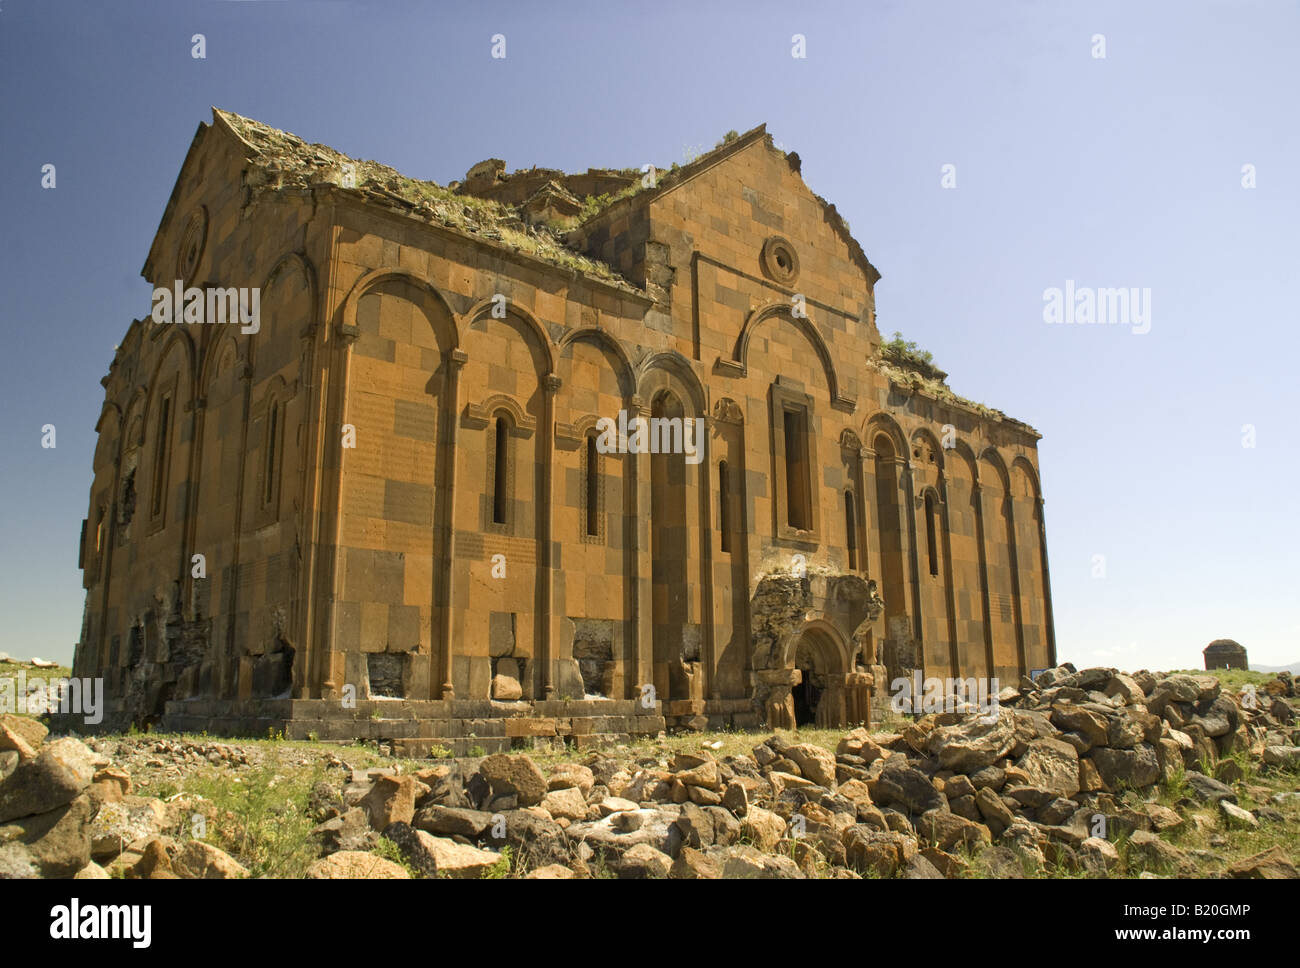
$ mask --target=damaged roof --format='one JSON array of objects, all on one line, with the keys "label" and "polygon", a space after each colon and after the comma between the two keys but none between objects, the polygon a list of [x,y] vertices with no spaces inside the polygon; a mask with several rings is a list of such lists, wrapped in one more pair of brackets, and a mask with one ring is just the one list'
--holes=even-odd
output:
[{"label": "damaged roof", "polygon": [[[504,161],[491,158],[472,166],[464,181],[442,186],[435,182],[411,178],[379,162],[356,159],[328,146],[313,143],[250,118],[213,107],[214,122],[247,145],[256,164],[249,174],[248,187],[254,193],[332,184],[431,223],[486,240],[644,296],[644,291],[607,264],[584,251],[589,229],[619,211],[665,194],[759,139],[773,146],[764,124],[739,135],[731,132],[713,148],[685,165],[656,170],[656,179],[643,180],[639,169],[591,169],[577,174],[537,167],[506,173]],[[827,220],[847,243],[852,256],[872,284],[880,277],[832,204],[818,196]],[[798,154],[782,152],[794,173],[800,170]]]},{"label": "damaged roof", "polygon": [[252,150],[256,165],[249,175],[248,186],[254,193],[332,184],[436,224],[507,247],[638,293],[642,292],[606,263],[592,258],[564,243],[563,234],[539,222],[530,223],[521,217],[521,206],[459,193],[435,182],[411,178],[379,162],[357,159],[322,144],[310,144],[292,134],[238,114],[213,108],[214,121],[235,135]]}]

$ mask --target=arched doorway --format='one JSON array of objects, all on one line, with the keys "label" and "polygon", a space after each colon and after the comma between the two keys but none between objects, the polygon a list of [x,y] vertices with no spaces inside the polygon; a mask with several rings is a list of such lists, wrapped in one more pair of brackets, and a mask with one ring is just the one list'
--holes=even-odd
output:
[{"label": "arched doorway", "polygon": [[844,719],[845,662],[843,652],[830,633],[820,627],[811,627],[804,630],[792,644],[791,659],[794,668],[800,671],[800,682],[792,687],[795,726],[817,726],[826,727],[840,725]]}]

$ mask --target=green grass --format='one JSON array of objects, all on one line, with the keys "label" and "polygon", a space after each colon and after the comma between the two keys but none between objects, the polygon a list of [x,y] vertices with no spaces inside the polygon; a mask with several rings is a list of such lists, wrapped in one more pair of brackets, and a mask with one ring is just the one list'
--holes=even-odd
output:
[{"label": "green grass", "polygon": [[318,846],[310,834],[316,823],[307,815],[306,804],[313,786],[326,776],[322,767],[282,771],[268,765],[233,778],[209,770],[183,779],[179,791],[192,797],[199,797],[210,804],[206,840],[224,850],[249,869],[251,877],[300,878],[317,856]]},{"label": "green grass", "polygon": [[505,879],[517,875],[513,868],[513,852],[511,847],[507,845],[501,848],[499,860],[492,866],[481,873],[481,879]]},{"label": "green grass", "polygon": [[373,852],[377,855],[399,865],[405,869],[411,879],[423,879],[423,874],[412,866],[395,843],[387,838],[381,836],[377,845]]},{"label": "green grass", "polygon": [[37,678],[49,679],[54,678],[69,678],[72,674],[71,668],[60,665],[52,668],[36,668],[27,663],[7,662],[0,662],[0,677],[16,677],[21,673],[25,673],[28,679]]},{"label": "green grass", "polygon": [[1179,674],[1195,676],[1212,676],[1218,679],[1223,688],[1239,692],[1242,686],[1247,684],[1259,686],[1266,682],[1276,679],[1276,675],[1246,670],[1229,670],[1225,669],[1207,670],[1188,669],[1190,670],[1176,670],[1169,674]]},{"label": "green grass", "polygon": [[[0,678],[17,680],[20,675],[25,675],[28,684],[34,679],[42,679],[47,683],[51,680],[70,678],[72,673],[70,668],[61,665],[50,668],[36,668],[27,663],[9,662],[0,662]],[[49,722],[48,714],[29,712],[25,708],[8,710],[14,714],[36,719],[48,726]],[[16,694],[18,683],[14,681],[15,701],[19,698]]]},{"label": "green grass", "polygon": [[882,357],[904,367],[917,370],[927,377],[934,377],[937,370],[931,352],[921,349],[916,342],[903,340],[901,332],[895,331],[892,339],[882,342],[880,349]]}]

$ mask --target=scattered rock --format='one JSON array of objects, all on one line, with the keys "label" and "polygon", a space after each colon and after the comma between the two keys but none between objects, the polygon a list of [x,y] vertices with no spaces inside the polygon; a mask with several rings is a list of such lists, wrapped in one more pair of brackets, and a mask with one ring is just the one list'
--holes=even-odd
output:
[{"label": "scattered rock", "polygon": [[728,879],[799,879],[806,877],[792,858],[765,853],[749,845],[733,845],[727,847],[715,848],[711,858],[721,863],[721,877]]},{"label": "scattered rock", "polygon": [[552,791],[568,788],[577,788],[585,799],[589,794],[595,782],[594,775],[591,769],[581,764],[563,763],[553,768],[551,775],[547,781],[548,790]]},{"label": "scattered rock", "polygon": [[1130,871],[1134,870],[1181,876],[1192,876],[1196,870],[1195,864],[1186,853],[1161,839],[1158,835],[1147,831],[1138,830],[1131,833],[1128,840],[1128,858]]},{"label": "scattered rock", "polygon": [[834,756],[826,750],[812,744],[799,744],[788,748],[784,754],[797,764],[802,776],[818,786],[834,789],[836,782],[836,766]]},{"label": "scattered rock", "polygon": [[751,806],[740,826],[740,834],[742,838],[747,839],[761,850],[771,851],[784,836],[786,831],[786,822],[777,814],[765,809]]},{"label": "scattered rock", "polygon": [[1225,876],[1236,879],[1300,879],[1300,873],[1292,860],[1281,847],[1275,846],[1269,849],[1233,863],[1225,870]]},{"label": "scattered rock", "polygon": [[41,871],[39,866],[29,850],[22,843],[15,841],[0,844],[0,880],[13,879],[37,879],[41,877]]},{"label": "scattered rock", "polygon": [[1014,747],[1016,738],[1014,718],[1009,711],[1002,711],[998,718],[991,723],[979,716],[970,717],[960,723],[935,729],[927,739],[926,750],[932,755],[937,755],[941,767],[955,772],[970,773],[991,765],[1006,755]]},{"label": "scattered rock", "polygon": [[134,841],[163,833],[168,826],[166,808],[161,800],[138,797],[126,797],[115,801],[102,804],[90,825],[91,855],[96,861],[109,862]]},{"label": "scattered rock", "polygon": [[1211,805],[1225,800],[1235,803],[1237,798],[1232,788],[1221,782],[1204,774],[1196,772],[1187,772],[1186,777],[1186,782],[1193,796],[1198,802]]},{"label": "scattered rock", "polygon": [[1082,842],[1077,851],[1080,863],[1084,869],[1094,876],[1104,877],[1117,870],[1120,864],[1120,857],[1117,849],[1110,841],[1096,837],[1089,837]]},{"label": "scattered rock", "polygon": [[21,838],[32,859],[40,869],[42,878],[70,878],[91,861],[91,842],[89,832],[91,810],[88,796],[80,796],[71,802],[39,815],[21,818],[13,824],[22,831]]},{"label": "scattered rock", "polygon": [[541,803],[548,790],[547,780],[529,756],[498,753],[486,757],[479,765],[479,771],[489,784],[494,795],[516,795],[520,807],[533,806]]},{"label": "scattered rock", "polygon": [[562,818],[573,821],[585,820],[588,812],[588,806],[579,788],[575,787],[568,787],[548,792],[539,805],[558,820]]},{"label": "scattered rock", "polygon": [[1264,764],[1290,770],[1300,770],[1300,746],[1265,746],[1262,757]]},{"label": "scattered rock", "polygon": [[1218,800],[1218,807],[1227,827],[1231,829],[1257,829],[1260,823],[1251,812],[1240,807],[1226,799]]},{"label": "scattered rock", "polygon": [[493,823],[493,813],[457,807],[448,807],[434,804],[420,808],[412,822],[412,826],[433,834],[452,837],[459,836],[475,839],[483,835]]},{"label": "scattered rock", "polygon": [[910,813],[920,814],[933,809],[945,809],[946,802],[927,776],[906,763],[902,757],[892,757],[885,765],[879,777],[872,783],[868,784],[873,803],[900,805]]},{"label": "scattered rock", "polygon": [[365,852],[373,849],[378,843],[380,834],[370,826],[370,819],[363,808],[355,807],[319,825],[310,832],[321,841],[321,854],[326,855],[338,852]]},{"label": "scattered rock", "polygon": [[414,815],[418,781],[411,775],[399,776],[380,776],[376,778],[373,786],[359,804],[367,813],[371,827],[377,831],[382,831],[393,823],[410,823]]},{"label": "scattered rock", "polygon": [[374,854],[357,851],[340,851],[314,862],[304,876],[310,879],[409,879],[409,873],[400,865]]},{"label": "scattered rock", "polygon": [[610,867],[622,878],[668,878],[674,860],[666,854],[647,843],[642,843],[629,848]]},{"label": "scattered rock", "polygon": [[1141,743],[1131,749],[1114,749],[1103,747],[1092,750],[1089,757],[1096,767],[1103,782],[1112,789],[1122,786],[1133,789],[1139,789],[1153,784],[1160,779],[1160,767],[1154,748],[1147,743]]},{"label": "scattered rock", "polygon": [[570,868],[560,864],[550,864],[534,869],[525,875],[523,879],[575,879],[578,875]]},{"label": "scattered rock", "polygon": [[77,739],[65,737],[44,745],[34,759],[22,763],[0,786],[0,823],[22,817],[45,813],[71,802],[89,787],[95,773],[94,754]]},{"label": "scattered rock", "polygon": [[248,877],[248,870],[223,851],[212,845],[198,840],[189,840],[171,861],[172,870],[182,877],[196,879],[236,879]]}]

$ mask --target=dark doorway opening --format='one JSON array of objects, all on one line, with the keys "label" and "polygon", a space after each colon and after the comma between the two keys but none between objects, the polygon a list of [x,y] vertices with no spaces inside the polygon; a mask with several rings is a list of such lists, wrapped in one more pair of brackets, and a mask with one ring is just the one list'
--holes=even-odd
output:
[{"label": "dark doorway opening", "polygon": [[814,650],[805,642],[801,642],[797,648],[795,666],[801,671],[802,681],[793,688],[796,726],[815,725],[818,707],[825,684],[825,673],[818,670]]}]

